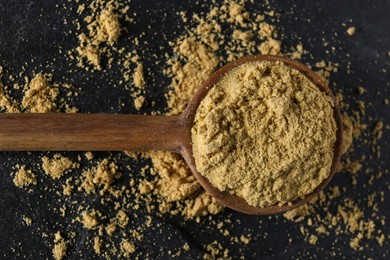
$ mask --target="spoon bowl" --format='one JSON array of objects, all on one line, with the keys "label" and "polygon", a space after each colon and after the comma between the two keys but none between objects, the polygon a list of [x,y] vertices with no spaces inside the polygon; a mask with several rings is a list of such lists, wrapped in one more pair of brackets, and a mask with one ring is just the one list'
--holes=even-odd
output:
[{"label": "spoon bowl", "polygon": [[[281,56],[260,55],[246,57],[225,65],[209,77],[200,87],[180,116],[154,116],[132,115],[94,114],[61,114],[57,113],[47,114],[16,114],[0,113],[0,151],[86,151],[163,150],[181,153],[196,178],[205,190],[221,204],[239,212],[256,215],[266,215],[284,212],[302,205],[310,200],[326,186],[334,175],[341,155],[342,135],[342,124],[339,109],[335,100],[325,81],[308,67],[300,63]],[[191,145],[191,130],[193,126],[196,112],[202,100],[213,86],[229,71],[245,63],[255,61],[269,61],[274,62],[279,61],[301,72],[323,92],[334,100],[333,115],[337,125],[336,140],[334,147],[334,155],[330,172],[327,178],[311,193],[287,205],[282,206],[274,205],[262,208],[251,206],[242,198],[228,192],[223,192],[212,186],[210,182],[197,171]]]},{"label": "spoon bowl", "polygon": [[334,100],[334,104],[333,115],[337,125],[336,140],[334,147],[334,154],[330,173],[314,191],[300,199],[293,201],[289,204],[284,206],[274,205],[262,208],[251,206],[242,198],[228,192],[223,192],[214,187],[206,178],[197,171],[191,145],[188,141],[184,143],[181,152],[182,155],[191,169],[192,172],[204,189],[220,203],[232,209],[243,213],[255,215],[266,215],[280,213],[296,208],[308,202],[327,186],[334,175],[337,169],[341,154],[342,138],[342,124],[340,112],[334,97],[324,80],[319,75],[303,64],[292,60],[282,56],[266,55],[258,55],[245,57],[233,62],[229,63],[218,70],[209,77],[201,86],[198,91],[193,97],[184,111],[181,116],[181,120],[192,127],[197,109],[203,99],[211,88],[217,83],[231,70],[245,63],[260,61],[269,61],[274,62],[279,61],[299,71],[315,84],[319,89]]}]

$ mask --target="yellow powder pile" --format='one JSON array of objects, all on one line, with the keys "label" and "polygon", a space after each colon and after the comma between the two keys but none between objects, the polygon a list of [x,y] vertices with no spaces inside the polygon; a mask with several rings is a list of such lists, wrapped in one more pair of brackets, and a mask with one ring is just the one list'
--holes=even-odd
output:
[{"label": "yellow powder pile", "polygon": [[[52,82],[52,75],[48,74],[38,73],[29,80],[25,77],[27,82],[24,87],[22,100],[19,101],[11,96],[11,92],[9,88],[5,86],[0,81],[0,111],[14,113],[26,112],[39,113],[44,113],[59,112],[63,110],[66,112],[71,113],[77,112],[77,108],[73,107],[66,103],[64,98],[57,100],[58,95],[64,90],[68,97],[78,92],[71,92],[72,85],[66,84],[61,84],[56,82]],[[19,85],[15,84],[13,89],[19,89]]]},{"label": "yellow powder pile", "polygon": [[102,241],[98,236],[94,238],[94,243],[93,248],[95,252],[97,255],[101,255],[101,251]]},{"label": "yellow powder pile", "polygon": [[[181,202],[185,205],[180,213],[189,218],[207,215],[208,213],[215,214],[219,213],[223,208],[216,200],[205,192],[200,185],[185,162],[180,155],[167,152],[156,151],[148,153],[153,162],[153,169],[159,174],[159,178],[157,182],[157,192],[163,197],[166,202]],[[162,202],[159,207],[163,212],[167,212],[170,208],[169,204]]]},{"label": "yellow powder pile", "polygon": [[287,66],[280,62],[252,62],[237,67],[222,78],[208,93],[197,110],[192,131],[193,151],[197,169],[203,175],[219,190],[233,193],[245,199],[250,205],[264,207],[276,204],[283,205],[312,192],[329,174],[332,162],[334,145],[336,138],[336,125],[333,116],[332,100],[300,72]]},{"label": "yellow powder pile", "polygon": [[20,166],[14,177],[13,181],[16,186],[20,188],[22,188],[31,185],[36,185],[37,183],[35,174],[30,170],[26,170],[26,166],[24,165]]},{"label": "yellow powder pile", "polygon": [[52,159],[46,156],[42,158],[42,167],[45,173],[51,177],[53,179],[58,179],[60,178],[70,171],[71,169],[76,168],[79,166],[77,163],[72,162],[69,158],[63,157],[63,156],[59,154],[55,154]]},{"label": "yellow powder pile", "polygon": [[56,232],[58,233],[55,233],[54,246],[52,253],[53,251],[53,256],[55,260],[60,260],[64,259],[65,256],[67,251],[67,245],[64,240],[60,232]]},{"label": "yellow powder pile", "polygon": [[97,217],[99,216],[99,212],[98,211],[94,211],[89,213],[88,211],[84,211],[83,213],[82,211],[82,218],[78,220],[83,224],[85,228],[90,229],[91,229],[95,228],[98,224],[98,222]]},{"label": "yellow powder pile", "polygon": [[136,88],[131,95],[134,99],[134,106],[136,110],[140,110],[143,106],[145,102],[145,96],[141,95],[144,90],[146,82],[144,76],[144,71],[143,64],[137,60],[139,59],[137,58],[133,61],[136,62],[136,67],[133,74],[133,82]]},{"label": "yellow powder pile", "polygon": [[127,240],[125,240],[121,242],[120,246],[123,257],[127,258],[129,257],[135,252],[136,248],[133,243],[132,243]]},{"label": "yellow powder pile", "polygon": [[145,84],[144,74],[143,71],[143,67],[142,63],[137,63],[137,66],[135,70],[133,75],[134,85],[138,88],[143,88]]},{"label": "yellow powder pile", "polygon": [[[1,81],[0,83],[0,111],[2,112],[6,111],[7,112],[15,113],[20,112],[20,110],[17,105],[15,101],[13,100],[12,99],[7,92]],[[1,80],[1,76],[0,74],[0,78]]]},{"label": "yellow powder pile", "polygon": [[26,85],[26,89],[25,94],[22,101],[22,105],[23,109],[27,112],[39,113],[43,113],[56,112],[57,110],[57,106],[55,102],[56,97],[58,96],[59,92],[58,88],[53,86],[50,82],[51,80],[51,75],[37,74],[30,82],[30,83]]}]

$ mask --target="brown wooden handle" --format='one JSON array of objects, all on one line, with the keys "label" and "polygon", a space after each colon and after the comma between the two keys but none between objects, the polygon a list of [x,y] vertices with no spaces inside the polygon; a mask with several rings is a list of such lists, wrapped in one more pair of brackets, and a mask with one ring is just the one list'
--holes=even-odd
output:
[{"label": "brown wooden handle", "polygon": [[152,116],[130,115],[100,114],[56,114],[0,114],[0,151],[112,151],[135,150],[157,150],[180,151],[182,142],[186,137],[190,131],[180,120],[178,116]]}]

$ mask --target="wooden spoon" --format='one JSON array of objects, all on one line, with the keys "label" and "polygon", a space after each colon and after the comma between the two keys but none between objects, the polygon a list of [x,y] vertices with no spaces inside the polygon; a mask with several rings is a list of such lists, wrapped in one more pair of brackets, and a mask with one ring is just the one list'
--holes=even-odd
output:
[{"label": "wooden spoon", "polygon": [[6,113],[0,114],[0,151],[100,151],[147,150],[161,150],[181,153],[194,175],[206,191],[220,203],[230,208],[243,213],[261,215],[280,213],[297,207],[307,202],[322,190],[332,178],[336,170],[341,153],[342,135],[342,126],[340,113],[336,101],[334,107],[334,116],[337,126],[337,138],[334,148],[334,157],[329,175],[313,192],[298,200],[294,201],[289,205],[281,206],[275,205],[263,208],[254,207],[247,204],[245,200],[227,192],[222,192],[212,186],[208,180],[199,173],[196,169],[192,151],[191,138],[191,131],[196,111],[201,101],[205,96],[210,88],[214,86],[228,71],[244,63],[254,61],[280,61],[298,70],[308,77],[312,82],[328,95],[334,99],[324,80],[303,64],[280,56],[261,55],[246,57],[226,65],[214,73],[207,81],[203,83],[199,90],[193,97],[186,108],[180,116],[154,116],[132,115],[102,114],[33,114],[29,113],[21,114],[10,114]]}]

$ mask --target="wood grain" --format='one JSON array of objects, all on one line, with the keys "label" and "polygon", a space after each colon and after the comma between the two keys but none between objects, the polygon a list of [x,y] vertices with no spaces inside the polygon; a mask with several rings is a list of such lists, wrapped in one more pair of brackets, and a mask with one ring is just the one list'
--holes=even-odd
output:
[{"label": "wood grain", "polygon": [[129,115],[103,114],[0,114],[0,151],[112,151],[135,150],[166,150],[179,152],[181,148],[181,143],[184,135],[189,131],[176,116],[151,116]]}]

